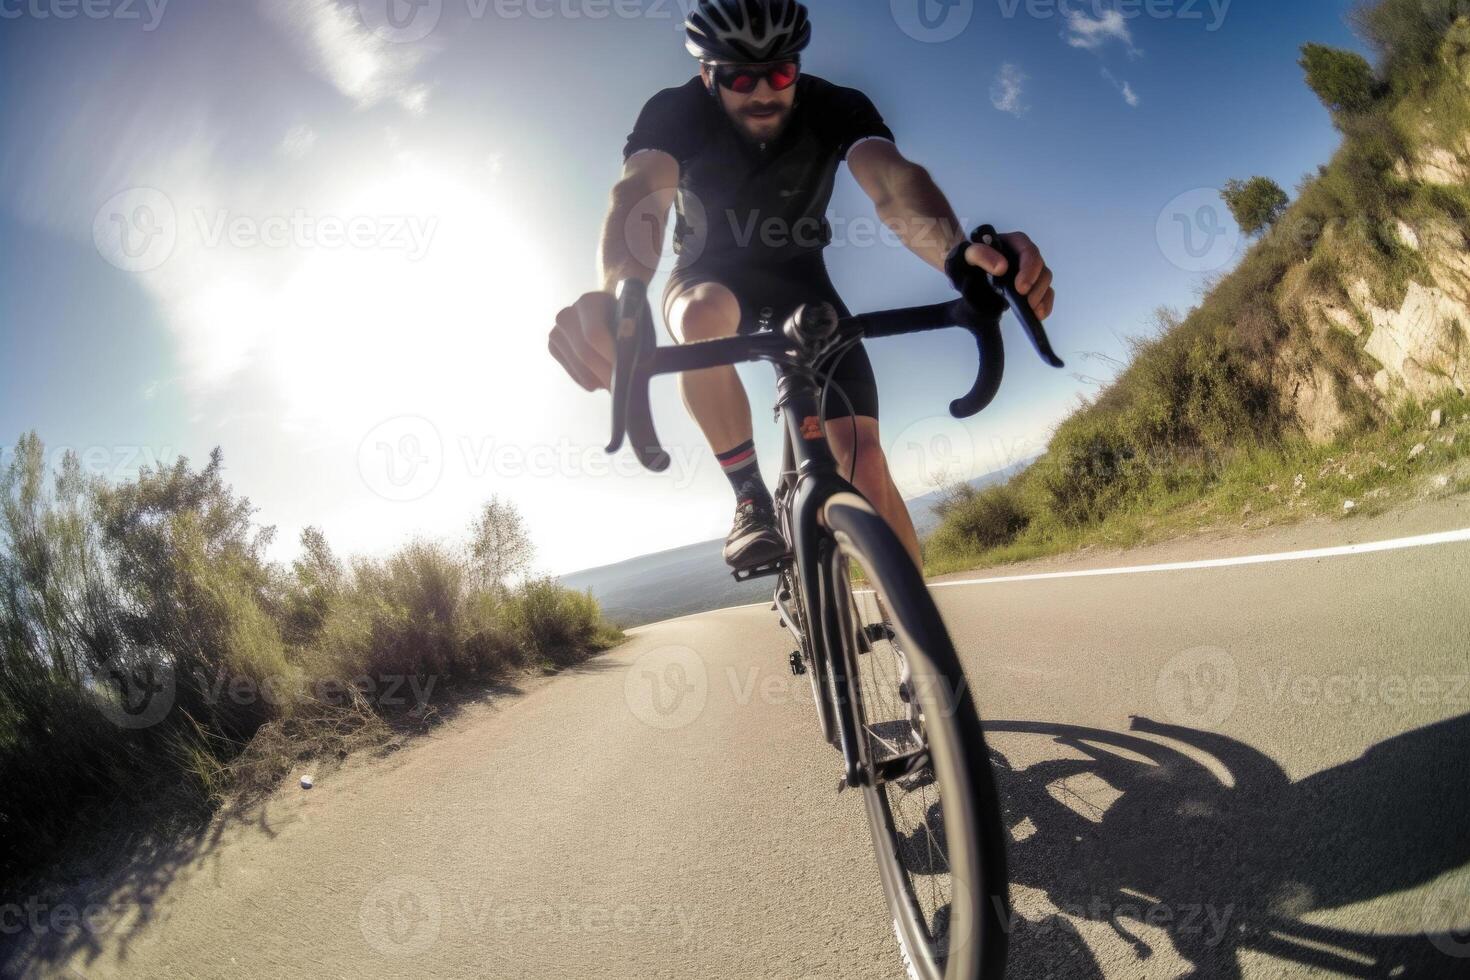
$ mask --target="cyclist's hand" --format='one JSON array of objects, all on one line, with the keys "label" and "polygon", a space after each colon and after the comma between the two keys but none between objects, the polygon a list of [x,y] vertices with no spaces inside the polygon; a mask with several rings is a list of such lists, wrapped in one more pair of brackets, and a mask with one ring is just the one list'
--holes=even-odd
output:
[{"label": "cyclist's hand", "polygon": [[[1020,231],[1000,235],[1019,256],[1020,268],[1016,278],[1017,291],[1028,298],[1031,308],[1043,321],[1051,315],[1055,300],[1052,271],[1048,268],[1038,248],[1027,235]],[[1007,260],[997,251],[983,244],[972,244],[966,252],[965,258],[971,265],[979,267],[993,275],[1003,275],[1008,271]]]},{"label": "cyclist's hand", "polygon": [[598,291],[584,294],[571,306],[561,310],[549,338],[548,350],[574,381],[588,391],[610,390],[613,370],[615,297],[610,293]]}]

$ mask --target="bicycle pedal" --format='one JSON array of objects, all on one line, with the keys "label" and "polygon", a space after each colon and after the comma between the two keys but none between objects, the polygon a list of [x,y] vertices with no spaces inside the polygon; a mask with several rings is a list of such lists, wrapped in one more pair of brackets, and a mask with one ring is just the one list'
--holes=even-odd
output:
[{"label": "bicycle pedal", "polygon": [[744,569],[738,569],[732,570],[732,577],[738,582],[745,582],[760,578],[779,575],[788,566],[788,560],[784,557],[777,561]]},{"label": "bicycle pedal", "polygon": [[865,637],[869,643],[894,640],[897,634],[886,622],[868,624],[864,626]]}]

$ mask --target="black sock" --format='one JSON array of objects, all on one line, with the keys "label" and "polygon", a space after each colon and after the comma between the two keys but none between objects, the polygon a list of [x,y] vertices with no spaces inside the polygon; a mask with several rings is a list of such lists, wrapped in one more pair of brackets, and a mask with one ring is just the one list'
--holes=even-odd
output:
[{"label": "black sock", "polygon": [[752,502],[763,505],[768,508],[772,506],[772,499],[760,473],[753,441],[748,441],[727,452],[717,454],[717,458],[735,493],[738,505]]}]

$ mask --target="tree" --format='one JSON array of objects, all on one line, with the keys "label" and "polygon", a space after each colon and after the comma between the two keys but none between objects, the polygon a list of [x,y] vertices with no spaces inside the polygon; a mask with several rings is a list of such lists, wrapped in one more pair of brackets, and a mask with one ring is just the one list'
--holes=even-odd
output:
[{"label": "tree", "polygon": [[1241,229],[1248,235],[1254,235],[1274,224],[1285,212],[1290,199],[1276,182],[1266,177],[1257,176],[1245,181],[1232,179],[1226,183],[1222,196]]},{"label": "tree", "polygon": [[1303,46],[1299,64],[1306,73],[1306,81],[1328,109],[1334,113],[1360,113],[1371,107],[1379,92],[1379,84],[1372,67],[1365,58],[1354,52],[1310,43]]},{"label": "tree", "polygon": [[534,556],[534,550],[521,515],[513,502],[505,501],[496,496],[485,503],[480,515],[471,528],[470,554],[472,567],[482,585],[501,587],[509,577],[529,570]]}]

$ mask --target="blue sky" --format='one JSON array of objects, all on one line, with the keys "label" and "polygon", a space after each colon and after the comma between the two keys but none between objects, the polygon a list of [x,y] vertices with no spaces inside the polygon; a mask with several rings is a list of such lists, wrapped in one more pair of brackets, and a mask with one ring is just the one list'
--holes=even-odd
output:
[{"label": "blue sky", "polygon": [[[681,0],[430,0],[389,22],[383,0],[95,1],[84,11],[61,0],[0,2],[0,79],[8,96],[0,127],[0,441],[35,428],[50,446],[77,448],[91,470],[123,478],[150,461],[224,449],[230,479],[278,529],[284,558],[304,525],[319,524],[341,551],[380,554],[416,534],[457,537],[491,493],[514,499],[528,517],[545,571],[560,573],[725,533],[730,493],[667,379],[655,385],[655,413],[676,467],[659,477],[603,456],[608,399],[576,389],[543,352],[555,311],[594,285],[595,244],[624,139],[645,99],[693,74],[676,29]],[[1206,276],[1232,261],[1233,225],[1218,207],[1201,213],[1225,179],[1265,173],[1289,189],[1333,153],[1338,138],[1295,63],[1304,41],[1358,47],[1344,21],[1351,2],[1006,0],[930,4],[924,29],[915,0],[813,1],[815,36],[805,70],[868,92],[905,151],[929,168],[962,217],[1029,231],[1056,270],[1058,302],[1051,333],[1070,371],[1044,369],[1012,327],[1008,380],[992,410],[961,424],[944,409],[973,379],[973,348],[962,334],[873,344],[884,409],[884,438],[902,487],[912,494],[1034,454],[1071,407],[1113,369],[1087,352],[1122,357],[1125,336],[1145,331],[1156,306],[1189,307]],[[853,231],[828,253],[833,277],[854,310],[944,299],[943,279],[898,246],[870,243],[860,232],[873,210],[844,171],[830,215]],[[746,368],[766,473],[779,462],[768,368]],[[1183,237],[1192,222],[1199,242],[1217,225],[1215,251],[1192,256]]]}]

